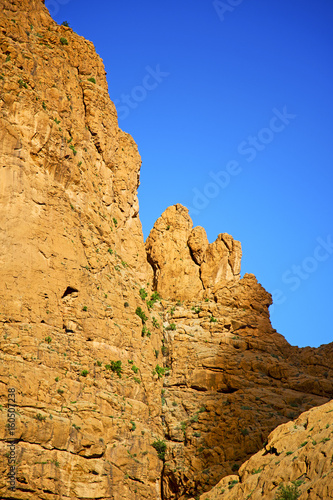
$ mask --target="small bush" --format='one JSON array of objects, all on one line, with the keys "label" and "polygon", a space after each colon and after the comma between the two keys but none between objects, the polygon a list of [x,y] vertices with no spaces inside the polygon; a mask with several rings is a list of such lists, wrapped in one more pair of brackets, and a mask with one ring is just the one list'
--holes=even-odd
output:
[{"label": "small bush", "polygon": [[61,37],[60,39],[60,43],[63,45],[68,45],[68,41],[65,37]]},{"label": "small bush", "polygon": [[89,371],[88,370],[84,370],[81,372],[81,376],[86,377],[89,373]]},{"label": "small bush", "polygon": [[135,431],[136,427],[136,425],[134,421],[130,421],[130,422],[132,426],[130,430],[131,431]]},{"label": "small bush", "polygon": [[28,87],[27,83],[25,82],[21,79],[18,80],[18,82],[21,89],[23,87],[27,89]]},{"label": "small bush", "polygon": [[122,363],[119,359],[118,361],[111,361],[111,363],[110,367],[111,371],[117,374],[119,378],[121,378],[122,368]]},{"label": "small bush", "polygon": [[157,292],[153,292],[153,294],[151,296],[150,300],[147,301],[147,305],[150,310],[154,305],[156,301],[161,300],[161,299],[158,293]]},{"label": "small bush", "polygon": [[114,218],[112,219],[115,226],[116,226],[116,228],[118,223],[116,218]]},{"label": "small bush", "polygon": [[96,79],[94,77],[90,77],[89,79],[88,77],[88,81],[93,83],[96,84]]},{"label": "small bush", "polygon": [[155,448],[156,452],[157,450],[158,458],[163,461],[165,460],[166,444],[165,441],[161,440],[157,440],[151,445]]},{"label": "small bush", "polygon": [[237,484],[238,484],[239,481],[237,480],[233,480],[229,482],[229,484],[228,489],[230,490]]},{"label": "small bush", "polygon": [[75,157],[76,153],[77,155],[77,150],[76,152],[74,145],[71,144],[69,147],[72,151]]},{"label": "small bush", "polygon": [[70,27],[69,23],[67,21],[63,21],[61,25],[66,27]]},{"label": "small bush", "polygon": [[82,310],[85,311],[87,311],[87,306],[83,306]]},{"label": "small bush", "polygon": [[39,413],[38,412],[35,416],[35,419],[39,421],[44,421],[46,420],[46,416],[43,416]]},{"label": "small bush", "polygon": [[139,316],[142,321],[143,325],[148,319],[148,318],[145,314],[141,307],[137,307],[135,313]]},{"label": "small bush", "polygon": [[165,367],[161,367],[158,365],[157,364],[154,371],[158,376],[158,378],[162,378],[162,375],[163,377],[168,370],[169,372],[169,368],[167,367],[163,368]]},{"label": "small bush", "polygon": [[138,367],[137,368],[134,364],[132,367],[132,371],[136,374],[137,374],[139,370]]},{"label": "small bush", "polygon": [[278,496],[275,497],[276,500],[297,500],[301,494],[302,493],[298,491],[298,485],[294,481],[292,485],[293,486],[288,485],[286,486],[280,485],[278,491]]},{"label": "small bush", "polygon": [[212,316],[210,318],[210,322],[217,322],[217,319]]},{"label": "small bush", "polygon": [[46,110],[47,108],[47,107],[44,101],[43,100],[42,105],[43,109]]},{"label": "small bush", "polygon": [[156,318],[154,317],[152,318],[153,326],[156,328],[160,328],[160,326]]},{"label": "small bush", "polygon": [[142,300],[145,300],[148,294],[145,289],[146,288],[141,288],[139,291],[140,296]]},{"label": "small bush", "polygon": [[166,327],[166,330],[174,330],[172,331],[176,330],[176,325],[173,323],[172,323]]},{"label": "small bush", "polygon": [[48,336],[45,338],[45,342],[50,343],[51,343],[52,339],[50,336]]}]

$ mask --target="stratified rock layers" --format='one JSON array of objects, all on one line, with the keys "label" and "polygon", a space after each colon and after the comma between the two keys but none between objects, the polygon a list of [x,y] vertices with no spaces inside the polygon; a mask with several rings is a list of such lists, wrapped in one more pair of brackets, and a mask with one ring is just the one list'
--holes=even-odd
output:
[{"label": "stratified rock layers", "polygon": [[[137,192],[141,159],[133,139],[118,128],[116,110],[109,98],[104,68],[92,45],[69,28],[55,24],[41,0],[3,0],[1,13],[0,128],[0,467],[0,497],[27,500],[82,499],[133,500],[183,500],[208,490],[259,450],[272,430],[310,408],[327,402],[332,394],[332,344],[317,349],[292,347],[271,327],[268,309],[272,298],[251,274],[240,278],[241,245],[225,232],[210,244],[203,228],[194,227],[185,206],[171,206],[160,216],[144,245],[138,210]],[[8,389],[15,390],[17,409],[15,416],[16,493],[9,492],[7,449],[10,437],[7,417]]]}]

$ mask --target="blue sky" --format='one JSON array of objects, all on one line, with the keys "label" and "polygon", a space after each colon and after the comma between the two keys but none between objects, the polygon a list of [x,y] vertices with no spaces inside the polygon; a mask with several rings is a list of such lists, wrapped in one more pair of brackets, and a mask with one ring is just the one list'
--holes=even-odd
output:
[{"label": "blue sky", "polygon": [[223,231],[241,241],[243,249],[242,273],[254,273],[258,280],[276,298],[271,310],[272,325],[294,345],[315,346],[332,341],[332,325],[327,316],[332,309],[333,241],[332,215],[333,113],[333,4],[331,0],[269,0],[190,0],[155,2],[149,0],[118,2],[102,0],[45,0],[51,14],[58,24],[66,20],[76,32],[93,42],[106,67],[110,96],[117,106],[120,127],[134,137],[142,157],[141,184],[139,190],[140,214],[145,239],[155,221],[168,206],[179,202],[189,208],[194,224],[204,226],[211,242]]}]

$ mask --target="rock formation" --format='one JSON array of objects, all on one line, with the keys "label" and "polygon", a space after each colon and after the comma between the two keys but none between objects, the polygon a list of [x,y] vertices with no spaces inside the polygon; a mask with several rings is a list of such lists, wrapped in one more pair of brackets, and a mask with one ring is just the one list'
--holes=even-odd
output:
[{"label": "rock formation", "polygon": [[[332,396],[333,344],[314,349],[293,347],[271,327],[268,310],[272,298],[251,274],[240,278],[241,246],[224,232],[210,245],[203,227],[193,228],[187,209],[178,204],[164,211],[144,244],[138,209],[137,193],[141,159],[132,137],[118,129],[116,109],[109,99],[104,67],[91,42],[53,21],[41,0],[3,0],[0,18],[0,279],[0,497],[27,500],[84,499],[131,500],[181,500],[202,494],[238,468],[262,447],[270,432],[281,424],[285,424],[310,408],[327,403]],[[8,444],[15,440],[16,492],[8,491]],[[15,433],[10,436],[8,388],[16,394]]]},{"label": "rock formation", "polygon": [[[264,448],[241,466],[239,474],[225,477],[210,491],[200,496],[200,500],[221,500],[244,499],[259,500],[263,498],[270,500],[279,497],[283,493],[296,491],[300,493],[299,500],[314,499],[324,499],[328,500],[333,498],[333,470],[332,466],[333,448],[333,422],[332,417],[333,401],[322,406],[312,409],[302,414],[296,419],[280,426],[269,435],[268,441]],[[290,495],[281,498],[297,498]]]},{"label": "rock formation", "polygon": [[186,208],[178,204],[168,208],[156,222],[146,242],[147,257],[154,271],[154,288],[166,298],[171,299],[191,300],[195,298],[202,299],[211,290],[223,280],[238,280],[240,276],[241,250],[241,244],[226,233],[220,235],[214,243],[209,244],[205,230],[201,227],[193,228],[193,224]]}]

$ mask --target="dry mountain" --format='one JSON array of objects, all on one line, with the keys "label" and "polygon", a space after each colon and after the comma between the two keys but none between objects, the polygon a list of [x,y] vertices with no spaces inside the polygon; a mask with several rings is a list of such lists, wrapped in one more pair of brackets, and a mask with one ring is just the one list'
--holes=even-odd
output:
[{"label": "dry mountain", "polygon": [[[333,390],[333,343],[316,349],[292,347],[270,324],[268,308],[272,298],[250,273],[240,278],[241,244],[224,232],[209,244],[204,228],[194,227],[186,209],[179,204],[168,208],[157,221],[144,244],[137,201],[141,159],[135,141],[118,127],[115,105],[110,100],[102,61],[90,43],[67,27],[55,24],[41,0],[2,0],[0,23],[0,449],[0,498],[22,500],[91,499],[124,500],[184,500],[208,492],[222,479],[239,471],[242,484],[233,498],[245,498],[253,488],[262,487],[259,477],[250,475],[247,459],[273,477],[277,488],[279,481],[299,479],[316,468],[317,478],[327,473],[329,443],[311,447],[310,440],[330,439],[331,413],[320,408],[328,429],[323,439],[318,424],[297,434],[309,442],[296,453],[297,443],[288,446],[294,455],[286,456],[281,439],[316,413],[311,408],[329,403]],[[16,458],[16,492],[9,491],[8,441],[14,438]],[[15,432],[12,438],[7,424],[8,388],[16,392]],[[284,423],[272,435],[279,457],[260,452],[272,430]],[[322,489],[311,483],[316,495],[303,498],[331,499],[332,486]],[[286,474],[293,458],[293,474]]]}]

